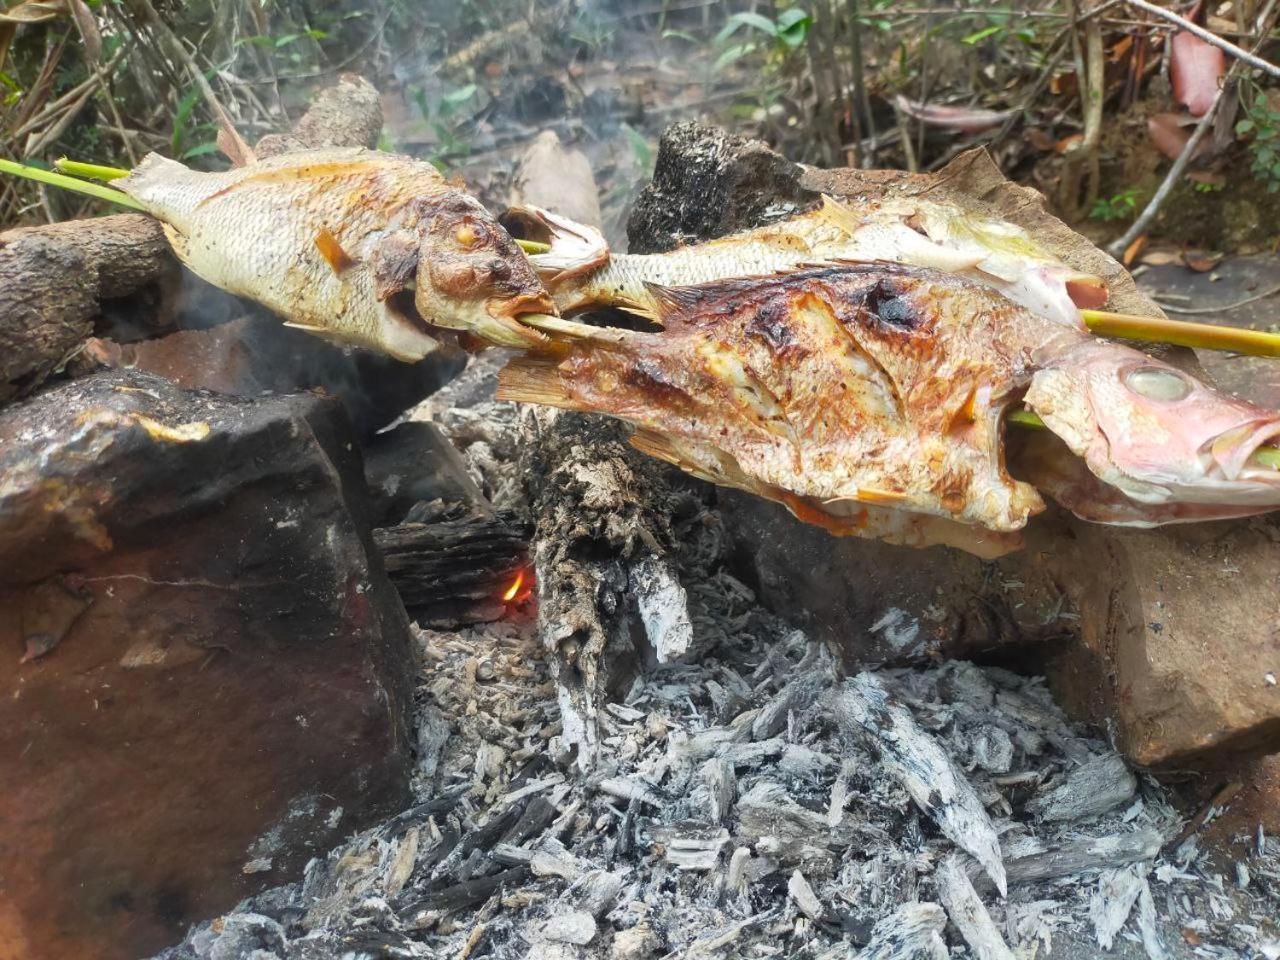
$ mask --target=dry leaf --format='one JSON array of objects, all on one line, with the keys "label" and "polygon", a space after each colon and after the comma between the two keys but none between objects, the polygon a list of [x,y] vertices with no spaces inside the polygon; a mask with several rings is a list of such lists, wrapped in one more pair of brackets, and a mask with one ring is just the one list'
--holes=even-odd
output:
[{"label": "dry leaf", "polygon": [[894,97],[894,104],[900,111],[924,124],[965,133],[978,133],[998,126],[1017,111],[1013,110],[999,111],[978,108],[931,104],[910,100],[900,94]]},{"label": "dry leaf", "polygon": [[[1157,113],[1148,118],[1147,125],[1149,138],[1154,146],[1169,159],[1176,159],[1180,156],[1191,136],[1191,131],[1183,125],[1187,119],[1184,115],[1172,113]],[[1198,156],[1207,148],[1207,141],[1202,140],[1196,149],[1194,156]]]},{"label": "dry leaf", "polygon": [[1186,251],[1183,256],[1184,263],[1190,269],[1196,272],[1208,272],[1218,265],[1223,260],[1223,254],[1203,251]]},{"label": "dry leaf", "polygon": [[1214,186],[1224,186],[1227,181],[1225,175],[1219,172],[1204,170],[1195,170],[1187,172],[1186,177],[1193,182]]},{"label": "dry leaf", "polygon": [[1061,139],[1057,143],[1055,149],[1058,154],[1062,155],[1076,148],[1079,144],[1083,142],[1083,134],[1076,134]]},{"label": "dry leaf", "polygon": [[1186,31],[1178,31],[1171,40],[1170,67],[1170,76],[1176,101],[1186,106],[1193,116],[1199,117],[1208,111],[1217,95],[1221,80],[1226,70],[1226,57],[1221,49]]},{"label": "dry leaf", "polygon": [[1029,145],[1039,152],[1049,152],[1055,149],[1056,142],[1050,133],[1041,128],[1033,127],[1026,130],[1024,135]]},{"label": "dry leaf", "polygon": [[1182,255],[1180,251],[1167,248],[1149,249],[1141,253],[1141,263],[1148,266],[1160,266],[1178,263],[1182,263]]},{"label": "dry leaf", "polygon": [[89,63],[96,66],[101,62],[103,47],[102,37],[93,14],[83,0],[66,0],[67,6],[74,19],[85,47],[86,57]]},{"label": "dry leaf", "polygon": [[1143,251],[1149,242],[1149,236],[1145,233],[1138,236],[1125,250],[1122,257],[1122,262],[1126,267],[1131,266]]}]

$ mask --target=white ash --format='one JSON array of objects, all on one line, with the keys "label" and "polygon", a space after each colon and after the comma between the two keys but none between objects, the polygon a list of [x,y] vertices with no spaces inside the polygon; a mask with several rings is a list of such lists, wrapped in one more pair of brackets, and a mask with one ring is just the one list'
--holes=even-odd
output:
[{"label": "white ash", "polygon": [[[757,606],[750,590],[714,563],[717,524],[703,515],[686,567],[693,649],[708,650],[698,662],[664,664],[636,681],[599,718],[601,743],[596,766],[583,773],[563,747],[555,686],[530,620],[511,620],[454,631],[418,630],[424,663],[420,682],[415,806],[308,865],[304,877],[246,901],[162,955],[165,960],[299,960],[435,957],[645,960],[658,957],[965,958],[1251,958],[1268,956],[1280,941],[1280,838],[1254,838],[1242,870],[1217,868],[1197,846],[1160,784],[1131,772],[1108,744],[1066,720],[1039,679],[959,662],[868,671],[846,680],[828,652]],[[852,712],[844,694],[853,689],[864,699]],[[1001,871],[1009,896],[996,891]]]}]

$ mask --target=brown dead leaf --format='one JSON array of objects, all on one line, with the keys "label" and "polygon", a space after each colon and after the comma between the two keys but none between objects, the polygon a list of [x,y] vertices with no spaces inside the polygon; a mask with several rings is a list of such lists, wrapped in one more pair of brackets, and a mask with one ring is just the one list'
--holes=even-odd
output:
[{"label": "brown dead leaf", "polygon": [[1113,63],[1117,63],[1123,60],[1133,46],[1134,39],[1131,34],[1126,34],[1121,40],[1114,44],[1108,53],[1108,60]]},{"label": "brown dead leaf", "polygon": [[1199,117],[1208,111],[1218,93],[1220,82],[1226,70],[1226,57],[1221,49],[1186,31],[1178,31],[1171,41],[1170,65],[1169,70],[1175,98],[1186,107],[1193,116]]},{"label": "brown dead leaf", "polygon": [[1186,251],[1183,256],[1183,261],[1188,268],[1196,272],[1208,272],[1215,268],[1223,259],[1223,253],[1203,251]]},{"label": "brown dead leaf", "polygon": [[934,104],[911,100],[899,94],[894,97],[894,103],[898,110],[924,124],[965,133],[976,133],[991,129],[1001,124],[1016,111],[1012,110],[996,111],[981,108]]},{"label": "brown dead leaf", "polygon": [[1141,255],[1141,263],[1148,266],[1159,266],[1173,264],[1182,262],[1182,255],[1179,250],[1167,248],[1152,248],[1144,251]]},{"label": "brown dead leaf", "polygon": [[[1167,112],[1154,114],[1148,118],[1147,124],[1148,134],[1153,145],[1168,158],[1176,159],[1180,156],[1191,136],[1191,131],[1183,124],[1190,120],[1185,115]],[[1198,156],[1206,149],[1207,141],[1202,141],[1193,156]]]},{"label": "brown dead leaf", "polygon": [[75,22],[84,44],[86,56],[89,63],[96,66],[101,63],[103,48],[103,41],[95,19],[92,12],[83,0],[66,0],[66,5]]},{"label": "brown dead leaf", "polygon": [[1224,186],[1227,181],[1225,175],[1219,172],[1204,170],[1193,170],[1187,172],[1186,177],[1193,182],[1205,184],[1213,186]]},{"label": "brown dead leaf", "polygon": [[1083,134],[1076,134],[1060,139],[1056,144],[1055,149],[1057,153],[1061,155],[1066,153],[1073,149],[1083,141]]},{"label": "brown dead leaf", "polygon": [[1201,945],[1203,941],[1200,935],[1193,929],[1189,927],[1184,927],[1181,932],[1183,938],[1190,946],[1197,946]]},{"label": "brown dead leaf", "polygon": [[1149,241],[1148,235],[1144,233],[1138,236],[1125,250],[1122,257],[1122,263],[1127,267],[1131,266],[1140,255],[1146,247]]},{"label": "brown dead leaf", "polygon": [[1033,127],[1026,130],[1024,135],[1028,144],[1038,152],[1046,153],[1054,150],[1057,142],[1048,131],[1037,127]]}]

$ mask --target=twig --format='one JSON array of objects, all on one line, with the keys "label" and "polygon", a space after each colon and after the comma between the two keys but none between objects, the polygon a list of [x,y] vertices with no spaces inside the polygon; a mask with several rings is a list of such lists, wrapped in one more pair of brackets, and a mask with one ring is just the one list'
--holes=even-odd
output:
[{"label": "twig", "polygon": [[1157,303],[1167,312],[1182,314],[1210,314],[1229,311],[1273,296],[1280,293],[1280,285],[1261,292],[1229,303],[1200,307],[1181,307],[1172,305],[1157,297]]},{"label": "twig", "polygon": [[[1226,97],[1227,91],[1233,87],[1244,60],[1237,60],[1228,71],[1210,106],[1198,122],[1191,136],[1153,197],[1127,231],[1106,248],[1111,256],[1120,259],[1131,244],[1146,232],[1182,175],[1203,139],[1213,125],[1216,113]],[[1259,37],[1254,48],[1259,49],[1267,38],[1277,0],[1270,0],[1259,19]]]},{"label": "twig", "polygon": [[[1251,53],[1177,14],[1146,0],[1124,0],[1130,5],[1176,24],[1182,29],[1230,54],[1239,60],[1265,72],[1274,77],[1280,78],[1280,67]],[[1265,39],[1268,30],[1262,29],[1259,34]],[[1266,14],[1258,20],[1260,25],[1266,22]]]}]

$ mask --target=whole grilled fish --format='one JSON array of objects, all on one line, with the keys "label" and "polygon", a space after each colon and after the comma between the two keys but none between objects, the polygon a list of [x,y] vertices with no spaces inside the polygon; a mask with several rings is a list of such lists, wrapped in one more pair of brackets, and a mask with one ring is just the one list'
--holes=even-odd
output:
[{"label": "whole grilled fish", "polygon": [[611,255],[601,233],[534,206],[514,207],[503,216],[535,240],[549,243],[551,250],[530,257],[563,314],[598,306],[617,306],[652,316],[657,306],[646,285],[681,286],[732,278],[775,274],[809,266],[852,261],[897,263],[957,273],[986,284],[1034,312],[1083,331],[1079,307],[1103,307],[1109,295],[1101,278],[1077,271],[1046,251],[1020,226],[915,197],[841,202],[825,196],[819,209],[765,227],[655,255]]},{"label": "whole grilled fish", "polygon": [[[515,359],[500,375],[500,397],[614,415],[637,425],[636,446],[709,480],[780,501],[802,519],[830,530],[916,546],[944,543],[990,558],[1017,548],[1017,531],[1044,505],[1036,489],[1006,472],[1002,451],[1002,411],[1021,396],[1054,428],[1087,445],[1086,466],[1105,481],[1157,496],[1156,476],[1178,474],[1180,481],[1163,487],[1167,500],[1228,503],[1250,513],[1280,507],[1280,471],[1264,479],[1251,459],[1260,439],[1280,429],[1280,415],[1241,403],[1200,385],[1180,399],[1162,378],[1183,375],[1135,350],[1103,342],[1016,305],[987,286],[938,271],[879,264],[822,268],[766,279],[733,280],[677,289],[653,289],[661,332],[641,332],[597,327],[555,318],[535,321],[554,341],[542,352]],[[1188,450],[1178,444],[1162,454],[1137,425],[1156,418],[1174,430],[1180,417],[1195,418],[1180,434],[1249,485],[1247,493],[1214,470],[1180,466]],[[1118,391],[1105,390],[1106,410],[1080,400],[1080,393],[1102,400],[1105,391],[1086,382],[1107,366]],[[1115,417],[1132,426],[1138,433],[1110,433]],[[1095,442],[1099,435],[1115,439],[1110,448]],[[1195,404],[1175,407],[1194,394]]]},{"label": "whole grilled fish", "polygon": [[219,173],[198,172],[153,153],[117,185],[159,218],[177,255],[193,272],[222,289],[254,300],[289,319],[288,324],[334,341],[375,349],[407,361],[420,359],[438,346],[441,328],[466,331],[491,342],[520,347],[538,342],[542,337],[516,320],[522,313],[554,311],[554,305],[518,246],[477,201],[449,183],[428,163],[358,147],[290,153]]}]

